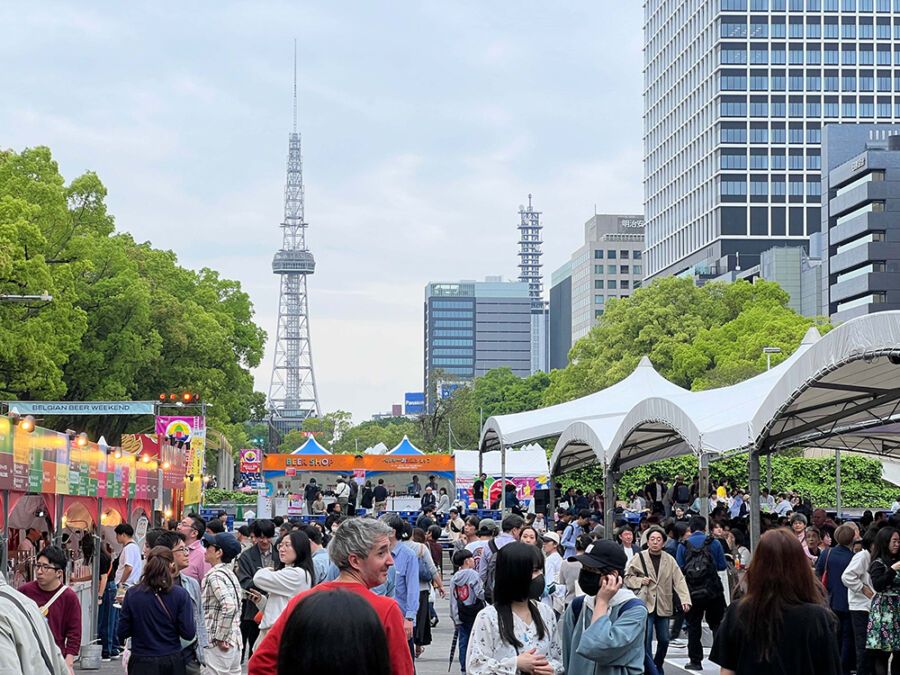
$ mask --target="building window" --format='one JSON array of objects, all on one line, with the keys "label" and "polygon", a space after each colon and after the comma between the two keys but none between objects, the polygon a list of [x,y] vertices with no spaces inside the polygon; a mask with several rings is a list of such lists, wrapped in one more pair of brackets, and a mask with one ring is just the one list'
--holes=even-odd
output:
[{"label": "building window", "polygon": [[632,274],[635,275],[642,275],[642,265],[632,265]]},{"label": "building window", "polygon": [[607,251],[607,258],[610,259],[616,259],[616,251],[612,249],[611,249]]},{"label": "building window", "polygon": [[604,266],[602,265],[595,265],[594,268],[594,274],[598,275],[602,275],[604,272]]},{"label": "building window", "polygon": [[620,259],[629,259],[629,251],[627,250],[620,250],[619,253]]},{"label": "building window", "polygon": [[594,251],[594,258],[597,259],[602,259],[603,257],[603,253],[604,253],[602,249],[600,249]]},{"label": "building window", "polygon": [[636,260],[641,259],[642,257],[642,251],[640,250],[633,250],[632,253],[632,258]]},{"label": "building window", "polygon": [[600,279],[596,279],[595,281],[594,279],[594,288],[600,290],[604,289],[604,280]]},{"label": "building window", "polygon": [[629,266],[627,265],[620,265],[619,268],[619,273],[622,274],[628,274],[629,272]]},{"label": "building window", "polygon": [[616,265],[607,265],[607,274],[613,275],[616,274]]},{"label": "building window", "polygon": [[603,305],[605,301],[605,296],[602,294],[595,294],[594,297],[594,304],[599,305]]},{"label": "building window", "polygon": [[610,290],[614,290],[617,288],[617,284],[616,280],[610,279],[611,280],[607,280],[607,288]]},{"label": "building window", "polygon": [[627,280],[621,280],[620,283],[620,288],[623,290],[628,290],[629,288],[629,281]]}]

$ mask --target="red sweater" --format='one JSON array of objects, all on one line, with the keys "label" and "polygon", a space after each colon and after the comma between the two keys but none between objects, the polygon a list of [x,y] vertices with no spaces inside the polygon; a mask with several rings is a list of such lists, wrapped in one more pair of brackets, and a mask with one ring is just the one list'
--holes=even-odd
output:
[{"label": "red sweater", "polygon": [[[77,656],[80,650],[80,645],[82,634],[82,616],[80,602],[75,592],[69,587],[56,599],[49,609],[47,617],[50,629],[63,656],[73,655]],[[36,580],[25,584],[18,589],[23,594],[34,601],[40,608],[52,598],[56,591],[46,592],[39,587]]]},{"label": "red sweater", "polygon": [[368,601],[375,611],[382,623],[386,634],[392,675],[414,675],[414,671],[411,654],[404,630],[403,617],[396,602],[392,599],[372,593],[361,584],[332,581],[319,584],[293,598],[270,629],[262,643],[254,651],[248,665],[248,675],[270,675],[277,671],[278,654],[281,638],[285,625],[297,603],[309,594],[324,590],[344,590],[356,593]]}]

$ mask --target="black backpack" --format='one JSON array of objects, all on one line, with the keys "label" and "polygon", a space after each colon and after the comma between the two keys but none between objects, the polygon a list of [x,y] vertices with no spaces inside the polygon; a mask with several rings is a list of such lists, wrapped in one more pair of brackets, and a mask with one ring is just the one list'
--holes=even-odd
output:
[{"label": "black backpack", "polygon": [[492,553],[489,562],[488,560],[484,590],[485,601],[489,604],[493,604],[493,596],[494,584],[496,573],[496,564],[497,554],[499,549],[496,544],[494,538],[486,543]]},{"label": "black backpack", "polygon": [[674,496],[676,504],[686,504],[690,503],[690,488],[686,485],[680,485],[676,487]]},{"label": "black backpack", "polygon": [[682,570],[691,596],[692,603],[708,601],[722,595],[724,591],[710,548],[713,538],[708,535],[701,547],[696,547],[688,540],[684,541],[685,550]]}]

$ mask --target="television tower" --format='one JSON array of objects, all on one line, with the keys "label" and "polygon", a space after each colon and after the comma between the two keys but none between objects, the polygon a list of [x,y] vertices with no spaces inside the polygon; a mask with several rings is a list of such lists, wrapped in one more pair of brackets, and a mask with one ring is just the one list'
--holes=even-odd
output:
[{"label": "television tower", "polygon": [[518,227],[519,231],[519,281],[528,283],[531,305],[531,372],[547,371],[547,360],[549,352],[547,323],[548,317],[546,304],[543,298],[543,282],[541,269],[542,237],[541,212],[534,210],[532,206],[532,195],[528,194],[528,207],[519,206],[520,223]]},{"label": "television tower", "polygon": [[283,233],[283,246],[274,256],[272,264],[273,273],[280,277],[280,294],[273,368],[268,399],[270,423],[282,437],[288,430],[299,429],[307,417],[320,415],[320,408],[313,368],[309,323],[307,277],[315,272],[315,259],[307,246],[305,236],[307,225],[304,216],[304,192],[302,171],[301,138],[297,125],[297,61],[295,40],[294,49],[293,111],[293,128],[289,138],[289,147],[285,193],[284,219],[280,226]]}]

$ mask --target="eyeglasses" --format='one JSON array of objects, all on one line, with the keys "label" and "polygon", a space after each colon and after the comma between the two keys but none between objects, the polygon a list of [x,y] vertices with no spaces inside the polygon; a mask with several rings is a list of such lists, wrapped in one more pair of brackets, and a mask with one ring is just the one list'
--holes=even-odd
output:
[{"label": "eyeglasses", "polygon": [[34,565],[34,569],[38,571],[53,570],[60,571],[60,568],[56,567],[52,565],[42,563],[38,563]]},{"label": "eyeglasses", "polygon": [[190,548],[186,546],[178,548],[176,548],[172,549],[174,553],[178,553],[189,554],[190,552]]}]

